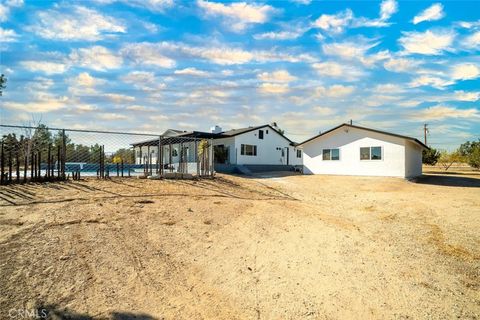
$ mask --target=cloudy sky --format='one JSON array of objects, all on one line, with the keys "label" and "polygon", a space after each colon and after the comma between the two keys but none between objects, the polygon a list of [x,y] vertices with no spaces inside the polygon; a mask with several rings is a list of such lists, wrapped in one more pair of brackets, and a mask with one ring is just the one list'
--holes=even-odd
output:
[{"label": "cloudy sky", "polygon": [[8,77],[8,86],[0,100],[1,123],[23,124],[35,117],[51,126],[149,132],[161,132],[168,128],[206,130],[215,123],[226,129],[276,122],[292,140],[299,141],[351,119],[356,124],[423,138],[423,122],[430,125],[430,140],[435,147],[451,149],[468,139],[478,138],[480,134],[480,12],[476,1],[429,2],[425,1],[329,1],[319,0],[223,2],[205,1],[137,0],[44,1],[0,0],[0,26],[1,71]]}]

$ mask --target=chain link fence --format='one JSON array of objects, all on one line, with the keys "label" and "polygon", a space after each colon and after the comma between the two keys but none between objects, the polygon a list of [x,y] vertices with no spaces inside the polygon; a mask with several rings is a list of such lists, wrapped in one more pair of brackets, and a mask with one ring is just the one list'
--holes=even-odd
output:
[{"label": "chain link fence", "polygon": [[183,133],[177,136],[166,136],[150,134],[51,128],[41,125],[37,127],[5,125],[0,125],[1,148],[0,159],[0,183],[2,184],[79,179],[83,177],[94,177],[101,178],[124,177],[178,178],[205,177],[213,175],[213,146],[211,139],[199,137],[192,133]]}]

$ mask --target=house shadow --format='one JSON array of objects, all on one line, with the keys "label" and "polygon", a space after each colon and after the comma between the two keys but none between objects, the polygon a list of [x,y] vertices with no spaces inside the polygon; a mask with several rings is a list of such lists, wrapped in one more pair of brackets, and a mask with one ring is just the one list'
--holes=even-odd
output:
[{"label": "house shadow", "polygon": [[419,184],[425,184],[442,186],[459,187],[463,187],[480,188],[480,178],[475,178],[462,176],[450,175],[439,175],[437,174],[433,175],[425,174],[413,180],[415,182]]},{"label": "house shadow", "polygon": [[153,317],[149,315],[141,313],[119,312],[115,311],[105,316],[97,316],[74,312],[67,309],[61,308],[54,304],[38,304],[35,309],[37,317],[36,318],[48,320],[160,320],[164,318],[159,318]]}]

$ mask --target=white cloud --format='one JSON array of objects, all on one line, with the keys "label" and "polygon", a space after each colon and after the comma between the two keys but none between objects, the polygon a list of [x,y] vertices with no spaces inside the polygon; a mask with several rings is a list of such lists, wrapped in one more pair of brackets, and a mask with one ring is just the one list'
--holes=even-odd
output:
[{"label": "white cloud", "polygon": [[316,97],[331,97],[335,98],[347,96],[351,94],[355,91],[355,87],[353,86],[335,85],[331,85],[333,86],[325,87],[321,87],[316,88],[315,93]]},{"label": "white cloud", "polygon": [[318,115],[321,116],[330,116],[335,114],[336,112],[336,110],[332,108],[328,107],[316,106],[318,107],[313,107],[312,110],[314,112]]},{"label": "white cloud", "polygon": [[99,107],[92,105],[87,104],[83,104],[77,105],[76,103],[75,107],[75,111],[79,112],[77,113],[82,113],[91,112],[99,109],[97,108]]},{"label": "white cloud", "polygon": [[155,76],[153,72],[135,71],[133,71],[121,77],[121,80],[126,83],[135,85],[139,84],[146,84],[144,83],[150,84],[155,82]]},{"label": "white cloud", "polygon": [[175,69],[174,74],[181,75],[201,76],[208,76],[209,74],[208,72],[201,70],[199,70],[193,67],[188,67],[190,68],[185,68],[180,70],[176,70]]},{"label": "white cloud", "polygon": [[[23,6],[24,3],[23,0],[8,0],[0,4],[0,22],[8,21],[8,17],[10,13],[10,9],[13,8],[17,8]],[[7,41],[2,41],[5,42]]]},{"label": "white cloud", "polygon": [[396,0],[385,0],[381,2],[380,9],[379,18],[374,19],[370,19],[362,17],[354,19],[352,25],[354,27],[385,27],[390,25],[391,23],[388,22],[392,15],[398,11],[398,5]]},{"label": "white cloud", "polygon": [[144,8],[153,12],[163,12],[168,8],[172,7],[174,4],[174,0],[122,0],[124,3],[131,6]]},{"label": "white cloud", "polygon": [[479,48],[480,46],[480,31],[478,31],[464,38],[462,42],[462,45],[468,49]]},{"label": "white cloud", "polygon": [[111,101],[115,103],[119,103],[119,104],[132,102],[135,101],[135,97],[122,94],[109,93],[102,95]]},{"label": "white cloud", "polygon": [[290,0],[291,2],[304,5],[308,5],[313,1],[311,0]]},{"label": "white cloud", "polygon": [[421,63],[421,62],[413,59],[401,58],[392,58],[390,59],[384,63],[384,68],[389,71],[396,72],[412,72],[416,70],[417,70],[417,68]]},{"label": "white cloud", "polygon": [[480,114],[478,109],[473,108],[469,109],[459,109],[451,107],[441,105],[437,105],[420,111],[415,113],[416,114],[411,116],[416,118],[414,119],[431,120],[441,120],[449,118],[461,118],[468,119],[475,118],[480,118]]},{"label": "white cloud", "polygon": [[6,6],[0,3],[0,22],[3,22],[7,20],[8,18],[9,12],[9,8]]},{"label": "white cloud", "polygon": [[283,94],[288,92],[289,88],[288,84],[282,83],[272,83],[266,82],[259,85],[259,90],[261,93],[268,94]]},{"label": "white cloud", "polygon": [[105,83],[106,81],[102,79],[96,78],[92,76],[86,72],[82,72],[78,76],[68,79],[67,82],[71,86],[69,86],[68,90],[71,94],[75,96],[90,95],[94,95],[98,94],[97,89],[96,91],[95,86],[101,85]]},{"label": "white cloud", "polygon": [[452,71],[451,75],[453,79],[458,80],[468,80],[478,78],[480,75],[480,68],[476,65],[472,63],[466,63],[464,64],[458,64],[452,67]]},{"label": "white cloud", "polygon": [[410,87],[431,86],[438,89],[444,89],[444,87],[454,84],[456,82],[438,77],[427,75],[422,75],[412,80],[409,85]]},{"label": "white cloud", "polygon": [[156,78],[153,72],[137,71],[133,71],[119,78],[125,83],[133,85],[137,89],[152,93],[157,93],[158,95],[159,90],[163,89],[166,85],[158,80]]},{"label": "white cloud", "polygon": [[465,101],[474,102],[479,100],[480,98],[480,91],[474,92],[469,92],[463,91],[459,90],[461,91],[455,91],[454,96],[457,100],[461,101]]},{"label": "white cloud", "polygon": [[99,119],[106,120],[125,120],[129,118],[125,115],[117,113],[101,113],[96,115]]},{"label": "white cloud", "polygon": [[3,42],[16,42],[18,37],[18,35],[14,30],[10,29],[4,29],[0,27],[0,43]]},{"label": "white cloud", "polygon": [[164,49],[162,44],[148,43],[134,43],[132,44],[128,44],[121,50],[121,54],[128,59],[132,61],[136,64],[143,65],[152,65],[164,68],[171,68],[176,65],[175,60],[167,57],[160,52]]},{"label": "white cloud", "polygon": [[42,11],[37,14],[37,22],[27,28],[43,38],[64,41],[97,41],[116,34],[126,32],[125,26],[119,21],[111,17],[106,16],[94,10],[81,6],[73,6],[71,12],[64,10],[61,11],[53,9]]},{"label": "white cloud", "polygon": [[202,0],[198,0],[197,5],[205,12],[206,16],[219,16],[223,18],[225,26],[233,31],[238,32],[244,31],[250,24],[261,24],[267,22],[272,14],[274,14],[276,10],[272,6],[260,4],[241,2],[226,4]]},{"label": "white cloud", "polygon": [[366,54],[370,49],[378,45],[378,43],[371,40],[362,38],[357,38],[359,39],[344,41],[346,42],[338,42],[326,44],[325,43],[322,47],[323,52],[327,55],[338,57],[342,59],[354,61],[358,61],[366,66],[370,67],[374,65],[378,62],[385,60],[391,57],[390,53],[387,51],[381,51],[376,53],[370,54]]},{"label": "white cloud", "polygon": [[442,19],[445,15],[443,11],[443,5],[439,3],[436,3],[431,6],[423,11],[419,14],[413,18],[413,24],[417,24],[424,21],[433,21]]},{"label": "white cloud", "polygon": [[68,99],[67,97],[56,97],[52,95],[45,93],[36,93],[36,101],[26,102],[10,102],[8,101],[3,104],[6,108],[15,110],[20,111],[24,111],[34,113],[38,113],[49,112],[59,110],[65,108],[67,103]]},{"label": "white cloud", "polygon": [[298,30],[296,31],[287,31],[269,32],[258,34],[253,35],[253,38],[257,40],[262,40],[266,39],[273,40],[291,40],[296,39],[303,35],[305,31],[306,30]]},{"label": "white cloud", "polygon": [[256,77],[260,80],[267,82],[286,83],[288,83],[297,79],[296,77],[291,75],[287,70],[278,70],[270,73],[268,72],[264,72],[260,74]]},{"label": "white cloud", "polygon": [[340,63],[331,61],[326,61],[328,62],[315,63],[311,66],[316,70],[318,74],[331,77],[345,79],[343,80],[351,81],[355,80],[365,75],[363,71],[354,66],[349,65],[344,63]]},{"label": "white cloud", "polygon": [[385,0],[381,2],[380,13],[380,20],[384,21],[390,19],[391,16],[398,11],[398,5],[396,1],[394,0]]},{"label": "white cloud", "polygon": [[105,82],[105,80],[93,77],[89,73],[85,72],[81,72],[78,76],[73,79],[72,78],[72,83],[74,83],[78,85],[88,87],[92,87],[106,83]]},{"label": "white cloud", "polygon": [[131,105],[126,107],[126,110],[135,111],[147,112],[148,111],[154,111],[154,108],[141,105]]},{"label": "white cloud", "polygon": [[68,67],[66,64],[62,63],[49,62],[49,61],[30,60],[28,61],[24,61],[20,62],[20,65],[24,68],[32,72],[42,72],[46,74],[58,74],[63,73],[67,71]]},{"label": "white cloud", "polygon": [[456,34],[449,30],[445,31],[439,30],[436,31],[428,30],[424,32],[403,32],[403,36],[399,40],[399,42],[403,47],[406,53],[414,53],[428,55],[438,55],[442,54],[445,50],[451,50],[451,46],[454,40]]},{"label": "white cloud", "polygon": [[109,69],[115,69],[121,66],[123,61],[122,58],[114,54],[106,48],[101,46],[94,46],[87,48],[83,48],[77,49],[71,52],[69,56],[71,62],[74,66],[87,68],[99,71],[105,71]]},{"label": "white cloud", "polygon": [[350,9],[346,9],[346,10],[333,15],[326,14],[322,14],[313,24],[314,26],[323,30],[327,32],[335,33],[339,33],[343,32],[345,28],[349,25],[353,18],[353,13]]},{"label": "white cloud", "polygon": [[240,48],[230,47],[221,44],[215,43],[209,46],[197,47],[188,45],[183,43],[167,42],[162,42],[158,43],[141,43],[129,44],[121,50],[122,54],[139,64],[155,64],[166,67],[174,66],[174,60],[170,59],[169,56],[174,56],[178,59],[182,58],[187,60],[196,59],[208,60],[214,63],[222,65],[228,65],[243,64],[254,61],[261,62],[267,62],[284,61],[291,62],[310,61],[315,60],[310,55],[306,54],[285,53],[272,51],[247,51]]}]

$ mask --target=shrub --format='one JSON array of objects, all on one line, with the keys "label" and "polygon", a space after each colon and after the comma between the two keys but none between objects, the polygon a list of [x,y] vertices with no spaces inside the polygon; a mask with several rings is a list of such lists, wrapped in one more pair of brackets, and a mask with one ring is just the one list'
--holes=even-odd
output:
[{"label": "shrub", "polygon": [[468,157],[468,164],[472,167],[476,169],[480,169],[480,145],[476,145],[478,146],[473,147],[469,156]]},{"label": "shrub", "polygon": [[423,150],[422,155],[422,163],[429,165],[435,165],[438,161],[441,155],[439,151],[433,148],[428,149],[430,150]]}]

